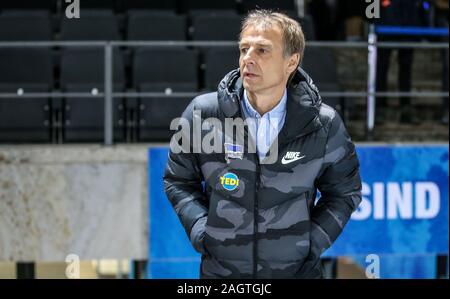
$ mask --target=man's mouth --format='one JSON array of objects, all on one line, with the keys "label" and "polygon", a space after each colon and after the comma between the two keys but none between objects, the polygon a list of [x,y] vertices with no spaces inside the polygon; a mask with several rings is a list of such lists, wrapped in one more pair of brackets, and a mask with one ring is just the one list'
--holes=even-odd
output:
[{"label": "man's mouth", "polygon": [[258,75],[250,72],[244,72],[243,74],[244,78],[253,78],[258,77]]}]

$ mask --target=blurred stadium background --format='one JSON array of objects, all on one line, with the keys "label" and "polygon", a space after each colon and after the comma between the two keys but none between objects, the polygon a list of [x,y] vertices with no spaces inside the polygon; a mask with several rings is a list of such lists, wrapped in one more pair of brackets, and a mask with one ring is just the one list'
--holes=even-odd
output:
[{"label": "blurred stadium background", "polygon": [[[315,81],[325,102],[335,107],[343,117],[361,156],[368,210],[358,211],[359,219],[352,220],[346,233],[322,260],[328,278],[366,278],[367,254],[380,255],[381,278],[448,278],[448,1],[380,0],[381,18],[367,19],[366,8],[371,4],[361,0],[204,0],[83,0],[66,2],[62,0],[0,1],[0,278],[159,278],[194,277],[198,271],[199,257],[192,249],[162,191],[161,176],[170,137],[169,121],[179,116],[191,99],[198,94],[216,90],[219,81],[229,70],[238,67],[238,51],[236,43],[241,21],[246,12],[257,7],[283,11],[302,23],[307,42],[303,67]],[[430,187],[419,200],[421,181],[438,187],[434,198]],[[420,215],[418,204],[428,213],[433,203],[439,206],[433,215]],[[79,18],[70,18],[76,11],[75,1],[80,4]],[[380,181],[387,194],[377,198]]]}]

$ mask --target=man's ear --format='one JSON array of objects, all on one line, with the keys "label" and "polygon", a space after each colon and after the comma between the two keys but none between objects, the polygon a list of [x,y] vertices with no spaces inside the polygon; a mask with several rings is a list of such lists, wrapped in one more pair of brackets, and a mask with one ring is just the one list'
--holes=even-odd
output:
[{"label": "man's ear", "polygon": [[290,74],[295,70],[296,70],[299,64],[300,56],[298,53],[294,53],[289,59],[287,72]]}]

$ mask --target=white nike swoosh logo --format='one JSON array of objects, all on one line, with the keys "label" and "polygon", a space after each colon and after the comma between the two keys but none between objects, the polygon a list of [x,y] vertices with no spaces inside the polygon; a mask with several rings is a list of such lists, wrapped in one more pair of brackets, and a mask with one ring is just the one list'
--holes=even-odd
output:
[{"label": "white nike swoosh logo", "polygon": [[287,164],[301,159],[305,157],[305,154],[304,156],[292,158],[293,159],[286,160],[285,157],[283,157],[281,162],[283,163],[281,164]]}]

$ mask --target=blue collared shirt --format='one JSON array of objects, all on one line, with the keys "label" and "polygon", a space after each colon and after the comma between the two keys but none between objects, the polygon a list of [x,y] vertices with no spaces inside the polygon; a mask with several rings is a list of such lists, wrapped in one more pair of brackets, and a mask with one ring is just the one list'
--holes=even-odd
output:
[{"label": "blue collared shirt", "polygon": [[271,145],[278,135],[284,125],[286,113],[287,91],[285,88],[283,96],[277,105],[272,109],[261,116],[251,105],[247,96],[247,91],[244,89],[244,99],[241,103],[241,107],[244,117],[247,122],[250,136],[256,143],[256,150],[261,161],[265,157]]}]

